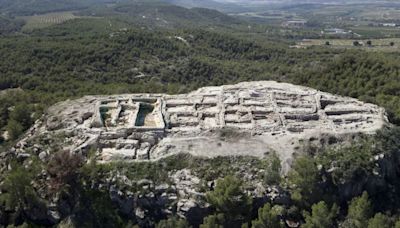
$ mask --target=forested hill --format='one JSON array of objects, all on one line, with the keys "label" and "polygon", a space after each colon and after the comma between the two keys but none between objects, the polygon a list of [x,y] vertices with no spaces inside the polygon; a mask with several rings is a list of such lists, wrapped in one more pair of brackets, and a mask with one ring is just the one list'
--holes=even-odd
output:
[{"label": "forested hill", "polygon": [[[139,28],[126,30],[117,28],[113,30],[108,27],[110,19],[80,19],[67,22],[62,25],[36,31],[29,36],[0,37],[0,75],[0,89],[21,88],[30,95],[30,102],[43,102],[45,106],[57,101],[88,94],[132,93],[141,92],[160,92],[177,93],[186,92],[202,86],[227,84],[241,81],[264,80],[277,80],[310,86],[325,91],[358,98],[381,105],[387,109],[393,122],[400,123],[400,107],[399,56],[392,54],[381,54],[361,51],[339,50],[325,48],[301,49],[288,49],[285,44],[263,41],[256,42],[239,38],[235,35],[218,32],[190,29],[183,31],[156,31]],[[118,23],[111,20],[112,25]]]},{"label": "forested hill", "polygon": [[68,18],[63,13],[72,15],[71,17],[91,17],[111,19],[115,19],[119,24],[123,23],[128,27],[146,26],[156,29],[162,28],[167,29],[198,28],[211,27],[215,29],[238,26],[247,27],[248,23],[227,15],[216,10],[201,8],[187,8],[167,3],[160,0],[150,0],[146,1],[140,0],[124,0],[116,2],[113,0],[88,0],[76,1],[56,0],[12,1],[7,0],[0,2],[0,20],[0,35],[8,34],[23,31],[30,31],[33,29],[25,29],[24,23],[30,23],[37,27],[44,27],[63,22]]},{"label": "forested hill", "polygon": [[0,16],[0,35],[5,34],[12,33],[20,30],[24,23],[22,20],[13,20]]},{"label": "forested hill", "polygon": [[[171,7],[176,6],[184,7],[188,9],[193,8],[205,8],[223,10],[229,10],[231,5],[219,3],[211,0],[205,1],[171,0],[28,0],[2,0],[0,3],[0,13],[15,16],[26,16],[30,15],[48,13],[48,12],[63,11],[80,10],[101,7],[109,7],[115,4],[122,4],[140,7],[134,10],[130,13],[136,12],[140,9],[143,9],[143,5],[147,5],[148,8],[156,7],[163,8],[167,6]],[[147,7],[144,11],[148,11]]]},{"label": "forested hill", "polygon": [[207,26],[229,26],[241,24],[244,24],[244,22],[215,10],[203,8],[194,8],[190,9],[175,5],[156,1],[150,1],[146,2],[140,1],[138,2],[120,3],[110,6],[103,6],[91,7],[78,13],[81,15],[87,16],[108,17],[113,17],[128,23],[138,23],[143,25],[161,28],[189,28]]},{"label": "forested hill", "polygon": [[96,1],[100,2],[103,0],[29,0],[31,1],[23,0],[2,0],[0,3],[0,12],[9,14],[14,16],[17,15],[30,15],[50,12],[57,11],[62,11],[82,9],[89,6],[92,3]]},{"label": "forested hill", "polygon": [[[80,4],[90,0],[77,3],[79,10],[70,19],[22,32],[11,32],[23,26],[12,15],[0,14],[0,193],[0,224],[4,226],[54,226],[60,222],[60,227],[72,225],[76,227],[130,227],[140,223],[144,227],[189,227],[170,217],[184,211],[193,213],[197,224],[203,223],[208,227],[257,227],[261,226],[284,227],[284,223],[299,224],[303,227],[395,227],[400,227],[399,213],[400,173],[399,169],[400,131],[398,127],[384,129],[373,136],[354,136],[351,142],[326,135],[320,139],[312,137],[301,142],[301,147],[297,148],[291,171],[284,178],[279,157],[272,152],[263,159],[243,157],[206,159],[180,155],[154,162],[120,162],[98,165],[98,144],[90,146],[81,140],[93,140],[85,136],[75,140],[55,126],[52,132],[45,131],[43,137],[32,137],[34,132],[42,129],[40,122],[47,127],[63,120],[42,115],[56,102],[92,94],[157,93],[185,93],[200,87],[236,83],[242,81],[273,80],[308,86],[331,93],[353,97],[385,107],[392,123],[400,125],[400,56],[396,53],[375,51],[367,45],[362,48],[340,49],[325,45],[302,48],[290,48],[292,42],[284,37],[298,37],[295,30],[289,34],[281,33],[281,27],[268,31],[268,27],[260,25],[251,26],[213,10],[197,8],[189,9],[149,0],[145,3],[136,1],[86,7]],[[52,5],[65,0],[30,0],[0,0],[0,8],[9,12],[32,14],[65,8]],[[247,140],[241,132],[226,128],[212,134],[228,143],[232,140]],[[186,197],[186,192],[201,200],[201,205],[212,205],[206,210],[192,210],[193,201]],[[72,142],[82,148],[88,145],[87,151],[80,153],[69,153]],[[136,142],[159,140],[146,132],[146,138],[126,137]],[[65,12],[27,17],[32,19],[64,16]],[[82,110],[83,115],[70,122],[88,123],[86,110]],[[184,180],[192,180],[181,189],[176,187]],[[37,12],[36,5],[48,2],[48,8],[42,7]],[[248,197],[248,192],[255,192],[256,198]],[[22,11],[30,5],[32,11]],[[118,139],[110,144],[121,144]],[[62,112],[74,116],[74,112]],[[37,127],[31,128],[37,119]],[[71,125],[74,133],[77,125]],[[25,4],[20,10],[13,10]]]},{"label": "forested hill", "polygon": [[2,0],[0,3],[0,12],[4,14],[8,14],[12,16],[18,16],[25,15],[23,16],[59,11],[82,10],[91,7],[102,6],[102,5],[119,3],[123,2],[127,3],[148,2],[162,2],[155,0]]},{"label": "forested hill", "polygon": [[231,12],[244,11],[249,10],[241,5],[240,5],[229,2],[222,2],[211,0],[200,0],[202,1],[196,0],[162,0],[165,2],[180,6],[182,6],[188,8],[194,8],[198,7],[202,8],[215,9],[222,12]]}]

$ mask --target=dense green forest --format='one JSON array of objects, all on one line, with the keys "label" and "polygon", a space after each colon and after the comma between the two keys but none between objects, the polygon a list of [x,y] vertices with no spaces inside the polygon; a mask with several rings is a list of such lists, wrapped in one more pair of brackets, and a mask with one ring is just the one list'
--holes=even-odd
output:
[{"label": "dense green forest", "polygon": [[[98,19],[77,19],[58,26],[35,31],[28,36],[7,36],[0,38],[0,75],[0,89],[19,88],[39,101],[46,100],[45,105],[72,97],[77,97],[86,94],[96,94],[154,92],[178,93],[187,92],[202,86],[219,85],[252,80],[278,80],[312,87],[337,94],[359,98],[385,107],[390,115],[392,122],[398,123],[400,118],[399,77],[399,57],[394,54],[369,52],[353,50],[337,50],[325,48],[301,49],[288,49],[285,43],[258,39],[254,41],[248,38],[237,38],[233,34],[195,29],[154,31],[145,29],[124,29],[125,23],[117,20],[111,22],[116,26],[112,28],[106,27],[110,20]],[[2,105],[7,109],[5,101]],[[1,121],[6,124],[7,119]]]},{"label": "dense green forest", "polygon": [[189,9],[182,7],[156,1],[142,2],[137,2],[118,3],[112,6],[102,5],[93,7],[83,10],[78,13],[80,15],[102,17],[108,17],[117,18],[128,23],[134,23],[143,26],[149,26],[165,28],[188,28],[212,26],[219,27],[232,27],[236,25],[248,25],[244,22],[229,16],[218,11],[204,8],[195,8]]},{"label": "dense green forest", "polygon": [[[400,60],[399,54],[315,47],[304,49],[288,48],[295,38],[314,35],[313,31],[295,30],[282,34],[279,28],[250,24],[212,10],[195,8],[189,9],[157,3],[147,5],[118,3],[107,6],[87,7],[85,2],[67,3],[68,9],[84,9],[77,14],[91,17],[71,20],[62,24],[17,34],[24,23],[12,17],[0,17],[0,151],[8,151],[32,124],[46,112],[46,108],[57,102],[90,94],[101,94],[163,92],[172,94],[188,92],[203,86],[228,84],[242,81],[273,80],[308,86],[328,92],[357,98],[385,107],[393,124],[400,124]],[[284,222],[300,221],[304,227],[400,227],[398,205],[400,193],[399,171],[400,131],[398,127],[383,129],[376,136],[357,136],[351,145],[336,148],[327,146],[323,148],[304,147],[304,155],[295,160],[292,170],[285,176],[281,176],[280,160],[274,155],[264,160],[249,158],[228,158],[208,159],[180,156],[164,159],[154,163],[110,164],[100,165],[88,162],[82,155],[72,155],[60,149],[53,154],[47,163],[35,158],[24,159],[16,158],[0,165],[0,225],[8,224],[29,226],[50,224],[30,216],[32,211],[42,213],[46,206],[45,198],[56,195],[68,204],[69,210],[60,216],[69,216],[75,227],[132,227],[139,222],[122,212],[112,203],[108,192],[95,187],[100,180],[116,170],[133,178],[145,178],[159,184],[166,180],[167,172],[187,168],[192,169],[202,180],[202,187],[207,190],[203,201],[211,205],[209,215],[194,225],[175,216],[165,217],[155,208],[151,209],[154,216],[147,220],[143,227],[234,227],[285,227]],[[256,202],[245,194],[247,186],[240,178],[237,164],[263,170],[261,177],[265,186],[279,188],[290,197],[287,203]],[[2,12],[19,12],[26,15],[64,9],[63,1],[43,6],[47,1],[30,2],[36,7],[27,7],[23,1],[12,1],[12,4],[0,4]],[[218,179],[216,187],[209,190],[206,182]],[[138,187],[124,186],[134,192]],[[144,20],[147,15],[156,16],[149,20]],[[157,15],[168,22],[157,20]],[[44,190],[37,186],[47,186]]]},{"label": "dense green forest", "polygon": [[24,24],[24,21],[20,20],[13,20],[3,17],[0,16],[0,35],[7,34],[19,31]]}]

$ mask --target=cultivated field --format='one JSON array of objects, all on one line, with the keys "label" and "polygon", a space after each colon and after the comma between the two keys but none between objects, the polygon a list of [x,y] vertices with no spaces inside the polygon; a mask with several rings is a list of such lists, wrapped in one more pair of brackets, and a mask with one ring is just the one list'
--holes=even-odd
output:
[{"label": "cultivated field", "polygon": [[359,14],[358,16],[363,19],[366,20],[400,20],[400,9],[395,9],[383,7],[375,9],[367,10],[366,10]]},{"label": "cultivated field", "polygon": [[80,17],[74,15],[73,12],[54,12],[56,13],[51,13],[39,15],[30,16],[26,17],[20,17],[26,21],[26,22],[25,26],[21,29],[24,31],[29,31],[35,29],[42,28],[57,24],[60,24],[66,21],[78,18]]},{"label": "cultivated field", "polygon": [[[319,46],[323,46],[335,48],[360,48],[373,51],[377,51],[400,52],[400,38],[389,38],[387,39],[372,39],[368,40],[346,39],[307,39],[297,43],[298,46],[304,47]],[[358,41],[360,44],[360,46],[353,46],[354,41]],[[371,41],[372,46],[367,45],[367,41]],[[329,41],[329,45],[325,44]],[[393,43],[393,46],[390,44]]]}]

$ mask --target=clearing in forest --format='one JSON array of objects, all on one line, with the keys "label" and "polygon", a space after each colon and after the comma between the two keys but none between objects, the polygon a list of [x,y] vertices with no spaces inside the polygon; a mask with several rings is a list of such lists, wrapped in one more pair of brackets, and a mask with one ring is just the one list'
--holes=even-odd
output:
[{"label": "clearing in forest", "polygon": [[[305,39],[297,43],[298,46],[303,47],[320,46],[324,46],[334,48],[348,48],[361,49],[373,51],[400,52],[400,38],[386,38],[384,39],[354,39]],[[358,42],[356,46],[355,42]]]},{"label": "clearing in forest", "polygon": [[69,20],[75,19],[80,17],[73,14],[73,12],[69,11],[67,12],[56,12],[38,15],[22,17],[20,17],[26,21],[26,22],[25,26],[21,29],[24,31],[29,31],[35,29],[42,28],[57,24],[60,24]]}]

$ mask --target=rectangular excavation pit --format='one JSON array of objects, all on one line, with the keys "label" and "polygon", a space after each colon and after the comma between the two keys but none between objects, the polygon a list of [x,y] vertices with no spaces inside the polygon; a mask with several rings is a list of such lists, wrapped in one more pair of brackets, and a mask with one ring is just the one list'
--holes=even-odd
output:
[{"label": "rectangular excavation pit", "polygon": [[256,120],[262,120],[269,119],[270,118],[268,114],[253,114],[253,119]]},{"label": "rectangular excavation pit", "polygon": [[128,127],[133,125],[133,121],[135,110],[136,112],[136,108],[135,106],[127,105],[121,105],[121,109],[118,116],[116,121],[116,125],[120,127]]},{"label": "rectangular excavation pit", "polygon": [[237,109],[234,109],[230,110],[226,110],[224,113],[225,115],[232,114],[236,115],[238,111]]},{"label": "rectangular excavation pit", "polygon": [[151,130],[155,131],[162,130],[165,128],[164,120],[161,108],[162,104],[162,99],[158,98],[145,97],[145,98],[140,97],[138,98],[133,98],[132,101],[134,104],[135,110],[132,116],[132,123],[131,128],[137,130],[135,131]]},{"label": "rectangular excavation pit", "polygon": [[242,105],[247,106],[263,107],[266,106],[272,106],[272,103],[270,99],[266,97],[262,98],[244,98],[243,101]]},{"label": "rectangular excavation pit", "polygon": [[254,120],[269,119],[279,119],[278,115],[275,114],[273,110],[252,110],[251,113],[253,117]]},{"label": "rectangular excavation pit", "polygon": [[100,105],[105,106],[114,106],[114,108],[117,104],[117,100],[104,100],[100,102]]},{"label": "rectangular excavation pit", "polygon": [[293,102],[283,101],[277,101],[277,103],[278,107],[282,107],[299,108],[313,108],[315,107],[315,103],[311,102],[306,102],[308,103],[297,101]]},{"label": "rectangular excavation pit", "polygon": [[170,127],[186,127],[190,126],[191,127],[200,125],[199,124],[199,119],[196,117],[178,117],[174,116],[176,117],[171,118],[170,123]]},{"label": "rectangular excavation pit", "polygon": [[301,122],[306,121],[318,121],[320,118],[318,114],[286,114],[284,116],[286,120],[292,120]]},{"label": "rectangular excavation pit", "polygon": [[156,98],[139,97],[138,97],[135,97],[131,99],[133,103],[134,101],[134,103],[141,102],[146,103],[153,104],[157,103],[158,99]]},{"label": "rectangular excavation pit", "polygon": [[359,123],[363,123],[367,121],[363,119],[359,119],[353,118],[355,119],[344,119],[344,123],[347,124]]},{"label": "rectangular excavation pit", "polygon": [[334,123],[338,125],[343,124],[358,123],[362,122],[366,122],[366,119],[361,116],[357,115],[348,115],[348,116],[340,118],[330,118]]},{"label": "rectangular excavation pit", "polygon": [[136,119],[135,124],[135,126],[140,127],[155,127],[157,126],[156,121],[155,119],[157,118],[154,113],[154,106],[153,104],[145,103],[139,103],[139,108]]},{"label": "rectangular excavation pit", "polygon": [[281,120],[279,115],[274,113],[270,113],[266,114],[262,114],[264,115],[258,114],[253,114],[253,118],[254,122],[257,127],[267,128],[280,126],[282,125]]},{"label": "rectangular excavation pit", "polygon": [[264,107],[254,107],[251,111],[252,114],[255,115],[267,115],[274,112],[274,110],[271,106],[270,108]]},{"label": "rectangular excavation pit", "polygon": [[328,100],[320,99],[320,103],[321,109],[324,109],[328,106],[334,105],[339,103],[339,101],[332,100]]},{"label": "rectangular excavation pit", "polygon": [[102,123],[103,121],[103,126],[108,127],[112,127],[115,125],[112,122],[113,116],[117,115],[114,113],[118,110],[116,108],[106,107],[100,107],[99,110]]},{"label": "rectangular excavation pit", "polygon": [[174,113],[175,116],[179,118],[182,117],[186,118],[184,117],[190,117],[188,118],[192,117],[197,118],[197,113]]},{"label": "rectangular excavation pit", "polygon": [[361,113],[366,113],[366,111],[365,110],[355,109],[350,109],[344,110],[344,109],[342,110],[326,110],[325,113],[329,116],[336,116],[345,115]]},{"label": "rectangular excavation pit", "polygon": [[248,124],[252,123],[252,119],[248,118],[244,118],[239,116],[234,116],[228,115],[230,116],[225,116],[225,123],[228,124],[237,124],[248,123]]},{"label": "rectangular excavation pit", "polygon": [[214,113],[202,113],[200,114],[201,118],[207,118],[205,117],[210,118],[217,118],[218,116],[218,114]]}]

